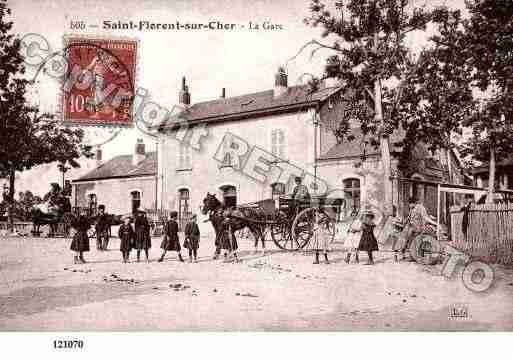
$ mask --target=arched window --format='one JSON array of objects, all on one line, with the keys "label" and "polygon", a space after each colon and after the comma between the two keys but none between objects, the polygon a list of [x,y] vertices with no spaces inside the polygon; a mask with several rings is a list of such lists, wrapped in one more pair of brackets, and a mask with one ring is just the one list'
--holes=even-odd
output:
[{"label": "arched window", "polygon": [[355,178],[350,178],[343,180],[346,205],[346,214],[344,215],[349,215],[352,211],[360,209],[360,203],[361,193],[360,184],[360,180]]},{"label": "arched window", "polygon": [[281,129],[275,129],[271,131],[271,150],[272,154],[280,159],[286,159],[287,155],[286,150],[286,145],[285,130]]},{"label": "arched window", "polygon": [[191,214],[190,209],[190,194],[188,189],[180,189],[178,193],[178,222],[181,230],[182,229],[183,229],[187,221]]},{"label": "arched window", "polygon": [[236,186],[226,185],[220,188],[222,192],[224,205],[227,207],[235,207],[237,204],[237,195]]},{"label": "arched window", "polygon": [[141,203],[141,194],[139,191],[135,190],[130,193],[131,197],[132,211],[132,213],[134,213],[139,210]]}]

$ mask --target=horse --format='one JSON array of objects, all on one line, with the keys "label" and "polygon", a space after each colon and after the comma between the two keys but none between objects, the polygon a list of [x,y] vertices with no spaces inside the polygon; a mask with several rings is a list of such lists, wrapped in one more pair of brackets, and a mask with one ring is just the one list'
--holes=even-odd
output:
[{"label": "horse", "polygon": [[232,238],[224,238],[230,241],[231,252],[236,258],[236,245],[235,232],[248,228],[255,239],[255,252],[257,252],[259,238],[261,242],[263,254],[265,254],[265,242],[266,214],[262,209],[242,206],[234,207],[226,207],[217,199],[215,194],[208,193],[203,200],[203,204],[201,211],[203,215],[209,215],[209,220],[214,228],[216,239],[215,238],[216,251],[213,259],[217,259],[221,249],[221,243],[223,236],[228,236]]},{"label": "horse", "polygon": [[30,216],[33,226],[32,234],[37,235],[40,233],[40,225],[50,225],[50,233],[55,233],[57,225],[61,219],[61,215],[56,212],[51,214],[48,210],[48,205],[44,203],[34,206],[30,213]]}]

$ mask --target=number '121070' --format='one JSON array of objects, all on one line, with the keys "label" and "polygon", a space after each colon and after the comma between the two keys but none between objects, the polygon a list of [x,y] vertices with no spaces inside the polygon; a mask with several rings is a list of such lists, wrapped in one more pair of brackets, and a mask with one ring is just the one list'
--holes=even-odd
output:
[{"label": "number '121070'", "polygon": [[55,340],[54,339],[53,344],[54,349],[82,349],[84,346],[84,342],[81,340]]}]

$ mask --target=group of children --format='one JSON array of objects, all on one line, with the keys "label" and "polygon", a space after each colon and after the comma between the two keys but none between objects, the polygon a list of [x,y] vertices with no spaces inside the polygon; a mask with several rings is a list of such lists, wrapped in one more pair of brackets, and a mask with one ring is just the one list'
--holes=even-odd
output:
[{"label": "group of children", "polygon": [[[345,260],[348,264],[354,251],[355,262],[359,262],[359,251],[365,251],[368,255],[368,264],[374,264],[373,252],[379,250],[377,241],[374,232],[374,212],[367,210],[352,215],[354,219],[351,223],[345,243],[348,252]],[[118,234],[123,263],[127,263],[132,249],[137,250],[137,262],[140,262],[141,251],[145,251],[146,262],[149,262],[149,251],[151,245],[150,225],[144,211],[139,211],[136,215],[133,228],[131,223],[133,219],[128,216],[124,217],[124,223],[119,227]],[[181,252],[181,246],[178,234],[179,228],[177,221],[178,212],[172,211],[164,226],[164,236],[160,247],[163,251],[157,262],[162,262],[168,251],[177,251],[179,261],[184,262]],[[85,263],[83,252],[89,251],[89,240],[87,232],[91,225],[86,217],[80,215],[73,225],[76,230],[70,249],[75,252],[74,264]],[[185,239],[183,245],[188,250],[190,262],[196,262],[200,239],[200,232],[197,222],[197,216],[193,215],[184,230]],[[329,264],[327,245],[323,249],[326,264]],[[315,253],[314,264],[319,264],[319,248]]]},{"label": "group of children", "polygon": [[348,250],[345,261],[349,263],[353,252],[354,252],[355,262],[359,264],[359,251],[367,252],[368,256],[368,260],[366,264],[370,265],[374,264],[373,252],[379,250],[377,240],[374,234],[374,230],[375,226],[374,219],[375,216],[373,212],[369,210],[364,210],[355,216],[349,228],[349,232],[345,242]]},{"label": "group of children", "polygon": [[[129,262],[130,251],[134,248],[137,252],[137,262],[140,262],[140,257],[141,251],[145,251],[146,262],[149,262],[149,252],[151,245],[150,225],[144,211],[137,211],[134,222],[134,227],[132,227],[132,219],[129,215],[123,218],[124,223],[119,227],[118,234],[120,241],[120,248],[123,263]],[[74,264],[86,263],[82,253],[89,251],[89,240],[87,232],[92,225],[86,216],[79,216],[76,221],[72,224],[76,231],[71,244],[71,250],[75,252],[74,259]],[[181,252],[181,247],[178,235],[179,229],[177,221],[177,212],[173,211],[164,225],[164,236],[160,247],[163,251],[158,263],[163,261],[167,251],[174,251],[178,252],[178,259],[182,262],[184,262]],[[197,261],[197,252],[199,247],[200,235],[199,227],[196,222],[197,216],[193,215],[187,224],[184,231],[185,236],[184,247],[188,249],[190,262]]]},{"label": "group of children", "polygon": [[[374,234],[375,225],[374,220],[375,216],[373,212],[369,210],[363,210],[360,212],[354,210],[351,215],[352,219],[348,232],[344,241],[344,246],[348,252],[345,259],[346,263],[350,263],[351,255],[354,253],[356,263],[359,263],[359,251],[365,251],[368,255],[368,262],[365,264],[373,265],[374,263],[373,252],[379,250],[377,240]],[[319,264],[319,257],[321,251],[324,254],[325,264],[330,264],[328,257],[329,248],[329,236],[325,235],[319,235],[321,238],[314,237],[313,241],[314,255],[314,260],[313,264]]]}]

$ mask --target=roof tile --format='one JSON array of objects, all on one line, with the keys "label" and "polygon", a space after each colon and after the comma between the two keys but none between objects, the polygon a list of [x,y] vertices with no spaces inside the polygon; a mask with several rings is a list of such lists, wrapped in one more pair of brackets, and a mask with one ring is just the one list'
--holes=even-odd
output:
[{"label": "roof tile", "polygon": [[[305,108],[325,99],[341,88],[334,87],[321,89],[313,93],[309,93],[308,86],[302,85],[289,87],[285,93],[277,97],[274,97],[274,90],[271,90],[227,98],[197,103],[180,113],[177,118],[178,120],[194,122],[197,121],[213,121],[222,119],[229,117],[233,119],[246,116],[250,114],[256,115],[265,112],[276,109],[284,109],[304,104]],[[175,124],[161,124],[162,127],[169,127]]]}]

